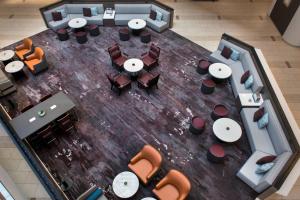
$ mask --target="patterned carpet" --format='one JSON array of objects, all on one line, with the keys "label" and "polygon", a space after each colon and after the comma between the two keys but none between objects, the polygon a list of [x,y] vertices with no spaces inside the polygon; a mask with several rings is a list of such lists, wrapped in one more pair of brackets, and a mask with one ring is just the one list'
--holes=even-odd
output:
[{"label": "patterned carpet", "polygon": [[[58,133],[59,143],[44,147],[36,153],[58,179],[69,178],[74,183],[72,187],[66,194],[70,199],[74,199],[95,183],[104,188],[109,186],[116,175],[121,172],[128,170],[127,165],[130,159],[146,144],[150,144],[157,148],[163,156],[163,163],[162,168],[158,174],[148,186],[141,186],[138,192],[132,199],[138,200],[147,196],[153,196],[151,191],[161,178],[171,169],[181,170],[191,181],[192,187],[188,200],[223,200],[228,199],[253,200],[257,195],[254,191],[235,176],[237,172],[252,153],[245,134],[236,144],[224,145],[227,156],[225,164],[213,164],[206,160],[206,152],[209,146],[216,142],[212,130],[213,121],[209,116],[215,104],[221,103],[230,108],[230,117],[241,124],[240,116],[236,107],[230,84],[219,84],[212,95],[203,95],[200,90],[201,81],[207,75],[199,75],[195,69],[199,59],[208,57],[209,51],[169,30],[159,34],[149,30],[152,35],[152,41],[161,48],[160,62],[158,67],[153,70],[162,73],[158,85],[159,89],[153,90],[149,96],[144,90],[138,88],[134,81],[131,89],[119,96],[110,90],[110,84],[104,74],[118,71],[111,66],[107,48],[115,42],[119,42],[122,50],[132,57],[138,57],[148,50],[149,46],[140,42],[139,37],[131,37],[130,41],[123,42],[119,41],[117,27],[100,27],[101,34],[96,37],[89,37],[88,42],[82,45],[78,44],[72,35],[69,41],[62,42],[57,40],[55,33],[49,30],[40,33],[32,37],[34,44],[43,48],[46,54],[50,69],[37,76],[33,76],[26,70],[28,78],[17,82],[18,92],[0,100],[5,104],[8,98],[17,102],[19,109],[30,102],[36,104],[40,97],[48,93],[55,93],[62,90],[75,102],[79,120],[76,124],[77,132],[70,135]],[[197,114],[208,120],[206,129],[202,135],[193,135],[189,133],[188,128],[191,118]]]}]

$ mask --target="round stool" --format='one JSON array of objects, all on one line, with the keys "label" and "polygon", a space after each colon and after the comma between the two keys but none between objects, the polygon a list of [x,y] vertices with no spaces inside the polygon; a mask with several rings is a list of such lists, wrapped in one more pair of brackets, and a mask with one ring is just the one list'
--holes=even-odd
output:
[{"label": "round stool", "polygon": [[82,31],[78,32],[75,33],[76,39],[78,43],[82,44],[86,42],[87,42],[88,38],[87,40],[87,33]]},{"label": "round stool", "polygon": [[151,40],[151,34],[147,31],[143,31],[140,36],[141,36],[141,42],[145,43],[149,43]]},{"label": "round stool", "polygon": [[212,162],[216,163],[220,163],[224,162],[225,154],[224,148],[220,145],[218,144],[214,144],[208,149],[207,154],[207,159]]},{"label": "round stool", "polygon": [[224,105],[220,104],[217,105],[216,104],[211,115],[212,119],[215,120],[220,119],[218,118],[223,118],[228,117],[229,113],[229,111]]},{"label": "round stool", "polygon": [[119,36],[121,41],[128,41],[130,38],[130,33],[128,28],[121,28],[119,31]]},{"label": "round stool", "polygon": [[57,29],[57,33],[56,31],[59,40],[61,41],[65,41],[69,39],[69,35],[66,29],[62,28],[58,30]]},{"label": "round stool", "polygon": [[89,26],[89,32],[91,36],[98,36],[100,33],[98,25],[94,24],[93,24]]},{"label": "round stool", "polygon": [[198,64],[197,68],[197,72],[200,74],[206,74],[208,71],[208,69],[211,63],[207,60],[203,59],[201,59]]},{"label": "round stool", "polygon": [[216,85],[214,81],[210,79],[206,79],[202,81],[201,89],[202,93],[206,94],[210,94],[213,93]]},{"label": "round stool", "polygon": [[197,116],[195,116],[194,118],[193,116],[191,123],[189,127],[189,131],[194,134],[198,134],[202,133],[205,127],[205,120]]}]

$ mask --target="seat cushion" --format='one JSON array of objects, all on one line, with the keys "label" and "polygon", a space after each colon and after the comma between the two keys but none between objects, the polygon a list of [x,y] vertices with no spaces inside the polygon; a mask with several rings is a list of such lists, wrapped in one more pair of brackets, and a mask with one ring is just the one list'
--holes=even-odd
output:
[{"label": "seat cushion", "polygon": [[20,50],[15,52],[18,57],[22,60],[24,59],[24,55],[29,52],[29,49],[22,49]]},{"label": "seat cushion", "polygon": [[41,61],[38,59],[33,59],[29,61],[25,61],[26,66],[27,65],[30,70],[34,71],[35,67],[34,69],[34,65],[39,64]]},{"label": "seat cushion", "polygon": [[221,62],[228,65],[229,67],[232,63],[233,64],[237,61],[233,61],[233,60],[229,58],[230,59],[227,59],[221,55],[221,51],[219,50],[217,50],[213,52],[210,55],[211,58],[213,58],[212,61],[217,62]]},{"label": "seat cushion", "polygon": [[253,116],[257,109],[258,108],[243,108],[240,114],[243,122],[250,145],[253,152],[257,151],[261,151],[269,154],[276,155],[276,153],[273,145],[268,132],[266,128],[259,129],[257,122],[253,122]]},{"label": "seat cushion", "polygon": [[114,60],[115,64],[119,65],[117,66],[122,66],[127,59],[126,57],[122,56],[118,57],[118,58]]},{"label": "seat cushion", "polygon": [[178,200],[179,196],[179,192],[176,188],[175,186],[169,184],[167,185],[166,185],[158,190],[154,189],[153,191],[155,195],[161,199],[166,200],[164,199],[173,200]]},{"label": "seat cushion", "polygon": [[151,6],[150,4],[115,4],[114,9],[115,7],[116,14],[148,14],[148,15],[150,14]]},{"label": "seat cushion", "polygon": [[153,79],[153,75],[149,73],[144,73],[138,80],[140,83],[146,86],[151,79]]},{"label": "seat cushion", "polygon": [[126,76],[122,75],[118,76],[115,80],[120,86],[121,87],[122,87],[128,84],[130,81]]},{"label": "seat cushion", "polygon": [[252,93],[252,90],[250,89],[246,89],[243,83],[242,85],[240,81],[241,80],[241,76],[244,74],[244,70],[240,61],[238,61],[233,64],[229,65],[232,70],[232,75],[230,79],[231,80],[231,84],[233,92],[235,97],[237,97],[239,93]]},{"label": "seat cushion", "polygon": [[129,164],[128,166],[142,181],[145,185],[148,181],[147,176],[152,172],[153,168],[152,163],[145,159],[141,159],[141,160],[134,164]]},{"label": "seat cushion", "polygon": [[115,16],[115,24],[118,25],[128,25],[128,22],[132,19],[141,19],[146,20],[149,15],[150,14],[118,14],[118,12]]},{"label": "seat cushion", "polygon": [[143,63],[147,66],[149,66],[153,64],[153,62],[154,64],[156,60],[151,57],[148,55],[146,55],[146,56],[142,58]]},{"label": "seat cushion", "polygon": [[158,32],[161,32],[168,28],[168,22],[164,21],[159,21],[150,19],[148,15],[148,17],[146,19],[147,26],[154,30]]},{"label": "seat cushion", "polygon": [[48,24],[51,29],[56,30],[60,29],[61,28],[66,28],[68,26],[68,22],[70,19],[68,15],[67,17],[62,19],[63,20],[57,21],[49,21]]}]

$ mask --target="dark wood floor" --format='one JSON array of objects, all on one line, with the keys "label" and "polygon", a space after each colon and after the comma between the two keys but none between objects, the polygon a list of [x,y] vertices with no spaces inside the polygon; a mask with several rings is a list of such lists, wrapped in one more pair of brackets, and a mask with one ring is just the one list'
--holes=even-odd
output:
[{"label": "dark wood floor", "polygon": [[[134,83],[132,89],[118,96],[110,90],[110,85],[104,73],[118,72],[111,66],[107,48],[114,42],[119,42],[121,49],[131,57],[139,57],[141,53],[146,52],[149,46],[140,42],[138,37],[132,37],[130,41],[124,42],[119,41],[117,28],[107,28],[101,27],[101,36],[90,38],[87,44],[79,45],[72,36],[69,41],[59,42],[52,30],[45,31],[32,37],[35,45],[44,48],[50,66],[49,70],[37,76],[33,76],[26,70],[28,78],[17,82],[18,91],[0,101],[10,98],[17,102],[19,109],[30,102],[36,104],[40,97],[48,93],[55,93],[62,90],[72,98],[76,105],[79,121],[76,125],[78,132],[71,135],[59,134],[59,141],[57,145],[46,146],[37,152],[41,159],[56,176],[72,178],[74,185],[67,195],[73,200],[93,184],[103,187],[107,187],[118,173],[128,169],[127,165],[130,159],[146,144],[150,144],[160,150],[164,159],[162,168],[149,186],[141,186],[138,192],[132,199],[140,199],[146,196],[152,196],[151,191],[159,180],[171,169],[177,169],[183,172],[190,180],[192,184],[192,189],[188,199],[195,200],[254,199],[256,194],[253,190],[238,179],[235,175],[250,155],[251,151],[245,133],[237,143],[225,146],[227,156],[225,164],[213,164],[207,161],[206,156],[207,148],[216,142],[212,132],[213,121],[209,116],[215,104],[224,103],[230,110],[230,117],[242,124],[236,107],[230,85],[226,84],[218,85],[213,95],[203,95],[200,90],[201,80],[206,77],[196,73],[195,69],[197,61],[201,58],[208,56],[210,52],[169,30],[159,34],[151,31],[152,41],[161,47],[160,66],[154,70],[161,72],[161,78],[158,85],[159,89],[155,90],[149,95]],[[189,121],[193,115],[199,115],[208,120],[205,132],[201,135],[191,135],[188,130]]]}]

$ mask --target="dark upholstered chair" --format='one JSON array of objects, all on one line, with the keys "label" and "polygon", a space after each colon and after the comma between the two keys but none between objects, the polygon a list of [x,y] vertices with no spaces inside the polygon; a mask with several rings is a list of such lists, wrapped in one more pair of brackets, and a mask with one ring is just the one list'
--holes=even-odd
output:
[{"label": "dark upholstered chair", "polygon": [[158,183],[153,191],[153,193],[157,196],[159,200],[185,200],[187,197],[191,189],[191,184],[189,180],[185,175],[180,172],[176,170],[170,170],[166,176]]},{"label": "dark upholstered chair", "polygon": [[158,150],[157,150],[153,147],[150,145],[145,145],[141,151],[135,156],[133,157],[128,165],[128,166],[139,178],[146,185],[149,181],[156,173],[160,168],[162,161],[162,157]]},{"label": "dark upholstered chair", "polygon": [[145,30],[140,34],[141,40],[141,42],[145,43],[149,43],[151,40],[151,36],[150,32],[149,32]]},{"label": "dark upholstered chair", "polygon": [[208,149],[207,154],[207,159],[212,162],[216,163],[220,163],[224,162],[225,154],[224,148],[219,144],[214,144]]},{"label": "dark upholstered chair", "polygon": [[74,33],[77,41],[80,45],[81,44],[86,43],[88,41],[87,34],[85,31],[78,31],[80,32],[76,32]]},{"label": "dark upholstered chair", "polygon": [[206,74],[208,71],[208,69],[211,64],[208,60],[202,59],[201,59],[198,64],[197,68],[197,72],[200,74]]},{"label": "dark upholstered chair", "polygon": [[39,73],[48,69],[48,64],[46,60],[45,54],[42,48],[38,47],[36,47],[33,53],[25,57],[25,61],[24,61],[29,70],[35,75]]},{"label": "dark upholstered chair", "polygon": [[154,67],[158,65],[158,63],[160,52],[160,48],[156,46],[153,44],[152,43],[149,50],[150,51],[141,55],[143,63],[144,63],[144,69],[148,71]]},{"label": "dark upholstered chair", "polygon": [[147,73],[144,73],[139,77],[137,81],[138,81],[138,86],[139,88],[143,88],[146,89],[146,90],[149,95],[149,90],[154,87],[158,88],[158,83],[160,75],[161,74],[153,74],[149,72],[145,72]]},{"label": "dark upholstered chair", "polygon": [[90,24],[92,25],[89,25],[88,29],[91,36],[98,36],[100,33],[98,25],[94,24]]},{"label": "dark upholstered chair", "polygon": [[52,97],[52,94],[48,94],[44,96],[38,101],[41,102],[42,102],[46,100],[51,97]]},{"label": "dark upholstered chair", "polygon": [[45,127],[38,131],[37,134],[38,135],[40,136],[45,144],[49,144],[55,141],[56,141],[56,137],[54,132],[53,129],[53,125],[49,125]]},{"label": "dark upholstered chair", "polygon": [[20,60],[24,60],[26,56],[27,56],[32,53],[33,53],[34,49],[33,43],[31,39],[29,38],[25,38],[22,43],[23,44],[21,44],[16,47],[15,48],[15,53]]},{"label": "dark upholstered chair", "polygon": [[221,104],[218,104],[217,106],[216,104],[211,114],[212,119],[215,120],[220,119],[218,118],[223,118],[228,117],[229,113],[228,107],[227,109],[226,106]]},{"label": "dark upholstered chair", "polygon": [[124,53],[122,53],[118,44],[114,44],[114,45],[108,48],[108,50],[111,60],[113,66],[116,66],[119,71],[123,70],[123,66],[124,62],[128,59],[128,55]]},{"label": "dark upholstered chair", "polygon": [[130,32],[128,28],[121,28],[119,31],[119,37],[121,41],[128,41],[130,38]]},{"label": "dark upholstered chair", "polygon": [[65,41],[69,39],[69,35],[66,29],[64,28],[60,28],[62,29],[58,29],[56,32],[59,40],[61,41]]},{"label": "dark upholstered chair", "polygon": [[205,124],[206,124],[205,120],[198,116],[194,116],[191,121],[189,128],[189,131],[194,134],[199,134],[203,132],[205,128]]},{"label": "dark upholstered chair", "polygon": [[202,81],[201,90],[203,94],[209,94],[213,93],[216,85],[214,81],[210,79],[206,79]]},{"label": "dark upholstered chair", "polygon": [[119,95],[121,95],[121,92],[126,89],[129,88],[130,90],[131,86],[131,81],[127,76],[120,74],[112,75],[108,75],[108,74],[106,75],[108,79],[110,82],[111,86],[111,90],[116,90]]},{"label": "dark upholstered chair", "polygon": [[73,133],[71,132],[75,130],[75,128],[74,121],[69,113],[66,113],[66,114],[57,119],[56,121],[59,129],[61,130],[65,133]]},{"label": "dark upholstered chair", "polygon": [[26,106],[19,111],[22,113],[23,113],[32,108],[34,107],[32,106],[34,105],[30,104]]}]

